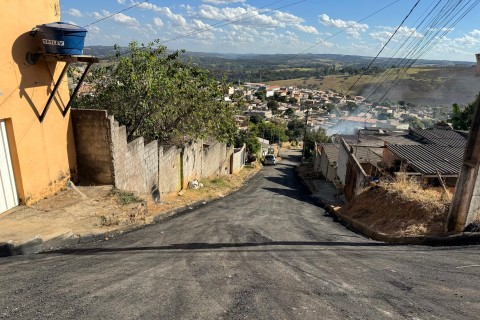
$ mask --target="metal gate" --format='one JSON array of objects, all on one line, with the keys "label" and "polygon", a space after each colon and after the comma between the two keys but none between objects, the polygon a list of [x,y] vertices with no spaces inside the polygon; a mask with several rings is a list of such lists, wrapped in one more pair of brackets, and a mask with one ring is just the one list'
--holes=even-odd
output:
[{"label": "metal gate", "polygon": [[11,159],[9,146],[7,137],[5,121],[0,120],[0,213],[12,208],[18,205],[18,199],[15,182]]}]

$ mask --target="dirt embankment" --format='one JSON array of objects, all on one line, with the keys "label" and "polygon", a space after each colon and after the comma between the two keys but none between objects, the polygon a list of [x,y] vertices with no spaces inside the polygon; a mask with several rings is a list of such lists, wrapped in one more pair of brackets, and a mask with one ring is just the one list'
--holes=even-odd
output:
[{"label": "dirt embankment", "polygon": [[398,236],[439,235],[445,234],[445,225],[447,218],[449,207],[449,203],[429,203],[407,198],[399,192],[394,190],[388,190],[379,186],[371,188],[360,194],[354,199],[342,208],[340,212],[375,230],[386,234]]}]

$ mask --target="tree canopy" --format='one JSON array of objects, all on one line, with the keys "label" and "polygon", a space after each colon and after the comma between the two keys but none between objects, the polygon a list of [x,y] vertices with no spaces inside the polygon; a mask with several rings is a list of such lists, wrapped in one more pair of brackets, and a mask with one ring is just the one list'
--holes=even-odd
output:
[{"label": "tree canopy", "polygon": [[179,59],[179,50],[168,54],[165,46],[158,46],[158,40],[145,46],[132,41],[126,54],[121,55],[118,49],[115,62],[94,69],[88,81],[92,84],[94,91],[93,95],[80,97],[76,105],[80,108],[106,109],[122,125],[126,125],[128,141],[143,136],[148,142],[158,138],[163,144],[180,144],[188,140],[198,138],[215,138],[221,141],[232,141],[236,130],[234,118],[235,108],[224,102],[223,98],[227,88],[225,83],[211,79],[208,72]]},{"label": "tree canopy", "polygon": [[469,104],[462,110],[461,110],[459,105],[455,103],[452,106],[452,111],[450,121],[452,123],[452,127],[456,130],[469,130],[474,116],[475,110],[479,107],[480,101],[480,95],[478,95],[475,101]]}]

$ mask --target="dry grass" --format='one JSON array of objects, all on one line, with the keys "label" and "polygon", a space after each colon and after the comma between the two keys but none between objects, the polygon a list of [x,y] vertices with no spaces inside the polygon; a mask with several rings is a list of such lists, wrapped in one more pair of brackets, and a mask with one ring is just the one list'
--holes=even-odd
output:
[{"label": "dry grass", "polygon": [[390,182],[383,183],[379,186],[368,188],[341,209],[341,212],[368,226],[382,233],[399,236],[439,235],[444,234],[446,221],[450,204],[451,195],[433,190],[425,189],[415,180],[404,175]]},{"label": "dry grass", "polygon": [[406,175],[399,174],[393,181],[387,182],[380,184],[388,191],[396,193],[407,200],[411,200],[416,201],[426,209],[435,210],[443,210],[446,203],[450,203],[452,199],[452,194],[449,192],[439,192],[433,189],[426,189],[413,177],[409,177]]},{"label": "dry grass", "polygon": [[241,187],[245,182],[246,178],[255,174],[261,168],[259,167],[254,168],[246,166],[239,173],[227,176],[210,179],[204,179],[200,181],[204,186],[204,187],[197,189],[187,189],[181,197],[174,194],[166,196],[162,195],[160,204],[149,201],[148,206],[148,214],[150,215],[150,219],[156,216],[173,209],[184,207],[202,201],[208,201],[226,196],[233,191]]}]

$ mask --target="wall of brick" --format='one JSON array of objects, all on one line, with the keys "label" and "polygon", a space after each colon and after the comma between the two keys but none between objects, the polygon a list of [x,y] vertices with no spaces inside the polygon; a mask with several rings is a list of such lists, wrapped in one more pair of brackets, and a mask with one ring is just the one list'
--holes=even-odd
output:
[{"label": "wall of brick", "polygon": [[103,110],[79,110],[73,109],[71,113],[75,142],[77,161],[78,181],[83,184],[113,184],[114,172],[111,145],[110,122],[107,116],[107,112]]}]

